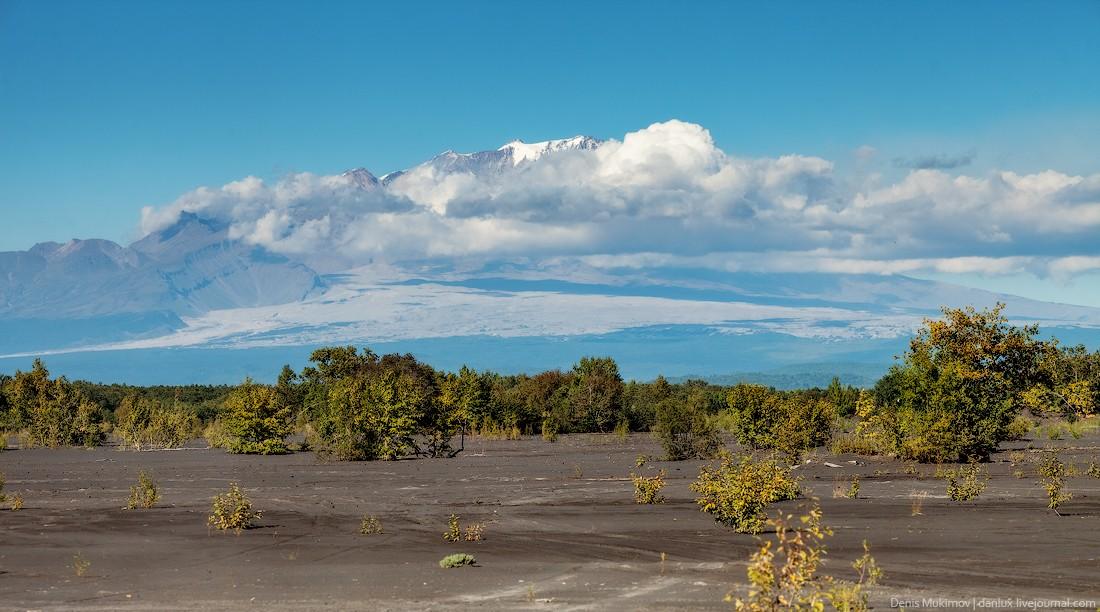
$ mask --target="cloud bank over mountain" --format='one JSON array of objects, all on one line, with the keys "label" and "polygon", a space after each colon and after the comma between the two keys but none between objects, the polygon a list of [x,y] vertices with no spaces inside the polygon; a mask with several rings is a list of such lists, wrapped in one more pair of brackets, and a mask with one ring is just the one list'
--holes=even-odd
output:
[{"label": "cloud bank over mountain", "polygon": [[229,224],[230,237],[330,269],[380,260],[393,262],[445,258],[574,257],[596,266],[688,265],[730,270],[895,273],[930,271],[954,273],[1072,275],[1100,268],[1100,245],[1093,239],[1100,224],[1100,174],[1074,176],[1052,170],[1026,175],[1004,170],[977,177],[948,171],[953,164],[922,164],[893,182],[878,173],[856,178],[839,175],[829,159],[797,155],[745,160],[720,150],[703,126],[672,120],[602,142],[582,137],[532,145],[512,142],[496,151],[468,154],[448,152],[414,168],[378,178],[362,168],[339,175],[293,174],[271,183],[252,176],[215,188],[199,188],[162,207],[143,210],[142,231],[151,232],[172,224],[185,210]]},{"label": "cloud bank over mountain", "polygon": [[1073,176],[1053,170],[1025,175],[1003,170],[973,177],[948,158],[914,159],[903,172],[867,146],[855,152],[856,168],[817,157],[793,155],[759,159],[739,158],[720,149],[703,126],[670,120],[604,142],[587,136],[533,143],[510,142],[494,150],[469,153],[446,151],[414,167],[379,176],[362,167],[334,175],[296,173],[272,182],[251,176],[217,187],[196,188],[166,205],[143,210],[141,239],[125,247],[102,239],[39,244],[26,251],[0,253],[0,368],[37,354],[66,355],[70,376],[98,376],[119,359],[132,364],[133,380],[170,382],[159,361],[179,352],[186,368],[207,367],[206,381],[273,371],[268,360],[300,359],[318,344],[358,343],[414,351],[434,362],[523,371],[567,366],[583,353],[612,354],[631,376],[704,373],[850,363],[880,371],[920,321],[942,307],[1007,302],[1014,321],[1038,323],[1067,341],[1094,342],[1100,335],[1100,309],[1054,303],[906,276],[910,273],[1013,275],[1022,272],[1068,279],[1100,268],[1100,248],[1093,238],[1100,223],[1100,175]]}]

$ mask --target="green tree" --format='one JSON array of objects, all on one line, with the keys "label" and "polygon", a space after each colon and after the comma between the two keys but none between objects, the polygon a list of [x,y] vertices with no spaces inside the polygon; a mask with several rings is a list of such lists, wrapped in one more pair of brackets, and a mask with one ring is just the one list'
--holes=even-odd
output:
[{"label": "green tree", "polygon": [[962,461],[987,458],[1008,435],[1008,426],[1025,401],[1025,394],[1042,380],[1041,363],[1049,345],[1036,339],[1037,326],[1012,327],[1003,314],[1003,303],[991,309],[979,311],[972,308],[943,310],[944,317],[939,320],[928,320],[911,341],[909,350],[876,387],[875,418],[884,430],[895,437],[890,444],[901,456],[927,462]]},{"label": "green tree", "polygon": [[289,451],[285,438],[291,433],[290,409],[280,402],[280,396],[273,387],[255,383],[249,377],[229,395],[225,404],[226,413],[225,422],[227,431],[233,439],[228,448],[229,452],[251,454],[283,454]]},{"label": "green tree", "polygon": [[457,374],[448,373],[439,375],[439,396],[437,401],[430,402],[422,420],[422,434],[426,440],[425,454],[434,457],[441,457],[451,452],[451,439],[467,426],[476,416],[484,413],[488,398],[488,391],[484,380],[470,368],[463,366]]},{"label": "green tree", "polygon": [[288,365],[284,365],[278,377],[274,388],[277,403],[289,409],[291,413],[291,420],[303,410],[305,389],[301,383],[301,377]]},{"label": "green tree", "polygon": [[1043,416],[1050,415],[1061,417],[1071,421],[1096,412],[1100,404],[1100,352],[1089,354],[1083,345],[1063,347],[1055,340],[1045,344],[1039,364],[1039,380],[1022,395],[1023,404],[1034,414]]},{"label": "green tree", "polygon": [[621,401],[623,390],[623,382],[616,362],[611,358],[583,357],[573,368],[572,384],[569,393],[569,401],[572,414],[571,429],[579,431],[609,432],[624,418]]},{"label": "green tree", "polygon": [[638,431],[645,431],[655,428],[657,419],[656,408],[660,402],[669,398],[674,392],[673,386],[662,376],[658,376],[652,383],[643,383],[631,381],[624,386],[623,401],[623,408],[631,430]]},{"label": "green tree", "polygon": [[104,415],[99,405],[90,400],[63,376],[51,380],[47,369],[40,359],[36,359],[30,372],[17,371],[14,377],[8,380],[4,390],[9,406],[6,428],[25,431],[27,442],[32,445],[53,447],[73,445],[95,446],[103,442],[104,436]]},{"label": "green tree", "polygon": [[850,385],[846,386],[842,385],[838,377],[833,377],[829,385],[825,391],[825,399],[832,405],[839,416],[850,416],[856,412],[856,404],[859,398],[860,390]]},{"label": "green tree", "polygon": [[523,380],[519,386],[519,392],[523,400],[525,418],[530,420],[532,427],[538,426],[544,436],[551,437],[568,430],[570,421],[570,410],[569,395],[572,379],[571,375],[557,370],[551,370]]},{"label": "green tree", "polygon": [[410,356],[387,355],[378,362],[378,366],[338,380],[330,386],[328,401],[314,424],[325,450],[343,460],[395,459],[416,451],[415,436],[424,431],[426,421],[441,418],[433,412],[439,408],[439,394],[433,371]]}]

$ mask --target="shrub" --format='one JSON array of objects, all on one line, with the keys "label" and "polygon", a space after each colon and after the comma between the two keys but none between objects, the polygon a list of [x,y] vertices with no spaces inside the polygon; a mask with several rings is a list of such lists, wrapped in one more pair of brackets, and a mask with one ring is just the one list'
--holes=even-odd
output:
[{"label": "shrub", "polygon": [[372,515],[364,515],[361,520],[360,533],[363,535],[375,535],[383,533],[383,528],[380,520]]},{"label": "shrub", "polygon": [[477,541],[481,541],[484,537],[484,525],[480,523],[473,523],[468,525],[463,529],[460,523],[460,517],[452,513],[449,518],[447,530],[441,535],[445,541],[456,542],[463,540],[472,542]]},{"label": "shrub", "polygon": [[124,398],[116,412],[115,434],[120,438],[124,446],[129,446],[139,450],[143,448],[174,448],[180,446],[195,436],[199,425],[197,416],[192,412],[165,406],[153,400],[131,394]]},{"label": "shrub", "polygon": [[881,454],[881,448],[868,438],[857,434],[849,434],[836,437],[830,444],[830,451],[834,454],[842,454],[849,453],[861,455],[874,455]]},{"label": "shrub", "polygon": [[234,453],[271,455],[289,453],[285,438],[292,432],[289,407],[282,405],[280,396],[273,387],[257,384],[247,379],[226,398],[225,430],[232,439],[226,449]]},{"label": "shrub", "polygon": [[634,487],[634,501],[638,504],[658,504],[664,502],[664,497],[659,494],[665,484],[663,480],[665,473],[662,469],[657,475],[649,477],[635,475],[631,472],[631,476]]},{"label": "shrub", "polygon": [[[482,437],[492,440],[518,440],[522,438],[522,433],[519,427],[515,424],[508,426],[502,425],[494,421],[486,422],[478,429],[477,434]],[[430,455],[434,457],[439,455]]]},{"label": "shrub", "polygon": [[484,526],[480,523],[474,523],[466,526],[463,532],[463,540],[470,542],[482,541],[484,537]]},{"label": "shrub", "polygon": [[734,432],[741,444],[754,448],[761,448],[765,446],[778,413],[780,394],[773,389],[760,385],[740,383],[728,389],[726,400],[728,408],[735,415]]},{"label": "shrub", "polygon": [[236,483],[231,483],[228,492],[213,497],[212,512],[208,519],[208,524],[220,530],[234,529],[238,534],[241,530],[252,528],[255,520],[261,517],[262,512],[254,510],[251,502],[244,494]]},{"label": "shrub", "polygon": [[90,561],[85,558],[79,553],[74,555],[72,565],[74,572],[77,577],[81,577],[85,576],[92,565]]},{"label": "shrub", "polygon": [[1035,426],[1035,422],[1021,414],[1015,417],[1008,425],[1005,434],[1005,440],[1020,440],[1026,437]]},{"label": "shrub", "polygon": [[727,405],[736,415],[734,430],[741,444],[757,449],[776,449],[792,457],[798,457],[803,451],[824,445],[830,440],[836,415],[835,409],[829,401],[806,393],[784,393],[758,385],[739,384],[730,389],[727,395]]},{"label": "shrub", "polygon": [[859,493],[860,489],[860,480],[858,476],[854,476],[852,480],[848,489],[845,495],[847,498],[854,499],[858,498]]},{"label": "shrub", "polygon": [[773,460],[756,460],[747,455],[737,459],[727,454],[717,466],[703,466],[697,480],[691,484],[691,489],[699,495],[697,502],[703,511],[712,515],[716,522],[744,533],[758,533],[765,524],[764,510],[769,503],[796,498],[799,494],[798,482],[791,477],[789,471],[781,467]]},{"label": "shrub", "polygon": [[979,464],[973,463],[968,466],[947,470],[944,474],[948,481],[947,490],[948,497],[955,501],[969,501],[978,497],[985,489],[989,476]]},{"label": "shrub", "polygon": [[63,376],[50,380],[48,371],[40,360],[36,359],[30,372],[18,372],[3,384],[3,393],[9,405],[3,429],[23,430],[25,444],[33,446],[55,447],[79,445],[86,446],[98,446],[104,439],[107,426],[102,409]]},{"label": "shrub", "polygon": [[680,398],[670,397],[659,402],[656,408],[655,429],[665,451],[667,460],[682,460],[692,458],[712,458],[721,446],[721,439],[709,421],[705,412],[698,407],[692,405]]},{"label": "shrub", "polygon": [[1100,479],[1100,465],[1095,462],[1091,462],[1087,471],[1087,475],[1093,478]]},{"label": "shrub", "polygon": [[228,432],[224,422],[219,419],[215,419],[208,424],[203,430],[202,435],[210,448],[217,448],[228,449],[233,442],[233,438]]},{"label": "shrub", "polygon": [[161,496],[155,481],[144,471],[139,472],[139,483],[130,487],[130,494],[127,506],[128,509],[134,509],[139,508],[148,509],[153,507],[159,500]]},{"label": "shrub", "polygon": [[1048,507],[1058,513],[1058,507],[1064,502],[1070,500],[1072,496],[1071,492],[1064,491],[1066,471],[1066,467],[1056,454],[1051,454],[1037,467],[1037,472],[1042,478],[1040,482],[1048,496]]},{"label": "shrub", "polygon": [[459,517],[455,514],[452,513],[448,520],[448,527],[442,536],[445,541],[456,542],[461,539],[461,530],[459,522]]},{"label": "shrub", "polygon": [[835,419],[835,408],[827,401],[808,397],[790,396],[780,403],[780,413],[776,422],[766,440],[766,448],[773,448],[792,458],[798,458],[803,451],[825,445],[830,440]]},{"label": "shrub", "polygon": [[896,434],[888,417],[877,409],[873,394],[865,390],[861,390],[855,405],[855,415],[859,418],[854,432],[834,439],[830,447],[834,454],[851,453],[863,455],[895,455],[897,451]]},{"label": "shrub", "polygon": [[793,516],[781,514],[767,523],[775,529],[775,546],[766,540],[751,557],[747,569],[747,575],[750,586],[746,598],[734,598],[731,593],[725,600],[734,602],[737,610],[768,612],[783,610],[824,610],[826,602],[838,611],[862,611],[868,609],[866,588],[877,583],[883,573],[870,553],[870,546],[864,540],[864,554],[852,564],[858,575],[857,582],[847,582],[816,574],[827,553],[823,540],[832,535],[831,529],[822,525],[820,508],[814,507],[795,524]]},{"label": "shrub", "polygon": [[622,441],[626,441],[630,432],[630,422],[624,419],[617,424],[613,432],[617,440]]},{"label": "shrub", "polygon": [[10,502],[10,508],[14,511],[22,509],[24,502],[22,495],[17,493],[12,495],[8,495],[4,493],[4,487],[6,483],[4,474],[0,471],[0,503],[6,502]]},{"label": "shrub", "polygon": [[456,553],[445,557],[439,561],[439,566],[442,568],[456,568],[464,566],[471,566],[475,564],[476,560],[472,555],[464,553]]}]

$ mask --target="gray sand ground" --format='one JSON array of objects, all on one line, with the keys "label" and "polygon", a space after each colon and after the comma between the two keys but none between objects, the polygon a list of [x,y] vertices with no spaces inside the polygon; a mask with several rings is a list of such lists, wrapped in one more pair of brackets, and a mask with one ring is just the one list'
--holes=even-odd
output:
[{"label": "gray sand ground", "polygon": [[[730,532],[699,511],[688,488],[701,462],[652,462],[645,470],[666,469],[668,502],[654,506],[634,505],[629,475],[639,454],[660,455],[656,440],[640,433],[623,442],[612,436],[568,435],[552,444],[533,437],[517,441],[469,440],[458,458],[354,463],[324,462],[310,452],[274,457],[234,456],[211,448],[134,452],[110,448],[0,451],[0,472],[7,474],[7,493],[22,493],[26,506],[18,512],[0,511],[0,609],[31,609],[636,610],[729,609],[722,597],[744,583],[745,562],[758,543],[755,537]],[[807,491],[820,498],[826,523],[835,529],[824,572],[846,578],[865,538],[887,575],[871,602],[885,608],[894,597],[1100,599],[1100,480],[1081,475],[1068,481],[1074,497],[1058,516],[1048,510],[1032,464],[1012,467],[1007,450],[994,457],[988,490],[976,501],[958,504],[946,499],[944,481],[933,479],[934,465],[909,475],[899,461],[830,455],[820,452],[798,470]],[[212,496],[238,481],[263,513],[258,528],[238,534],[211,531],[206,524]],[[142,469],[152,473],[164,491],[160,508],[124,510],[128,489]],[[1100,439],[1094,434],[1081,440],[1034,443],[1067,447],[1062,458],[1083,467],[1100,459]],[[441,536],[451,512],[485,526],[485,541],[448,543]],[[476,567],[442,570],[436,562],[451,552],[469,552],[478,558]],[[381,518],[384,535],[359,536],[359,521],[366,512]],[[858,499],[835,498],[834,491],[857,473],[863,481]],[[921,515],[913,516],[913,494],[927,490]],[[74,554],[91,563],[84,577],[75,576]],[[779,504],[793,512],[803,501]],[[1014,469],[1025,469],[1026,478],[1013,477]]]}]

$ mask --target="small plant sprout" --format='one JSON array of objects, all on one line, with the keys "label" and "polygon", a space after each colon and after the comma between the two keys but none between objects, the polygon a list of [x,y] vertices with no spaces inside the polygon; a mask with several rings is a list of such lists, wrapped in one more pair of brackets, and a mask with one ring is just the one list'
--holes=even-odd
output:
[{"label": "small plant sprout", "polygon": [[649,460],[648,455],[641,454],[636,457],[635,462],[635,467],[640,468],[644,466]]},{"label": "small plant sprout", "polygon": [[750,586],[746,598],[735,598],[733,594],[727,595],[726,600],[735,603],[737,610],[761,611],[784,610],[824,610],[827,603],[837,610],[859,611],[868,610],[866,587],[876,584],[883,574],[871,554],[869,545],[864,541],[864,554],[852,564],[859,579],[854,582],[838,580],[830,576],[819,576],[818,570],[826,554],[825,539],[832,535],[832,531],[821,523],[821,510],[815,507],[795,521],[793,516],[781,514],[767,523],[775,529],[775,542],[763,541],[757,551],[751,556],[747,571]]},{"label": "small plant sprout", "polygon": [[82,577],[86,575],[91,566],[91,562],[79,553],[76,553],[73,558],[72,567],[76,576],[78,577]]},{"label": "small plant sprout", "polygon": [[858,498],[859,493],[860,489],[860,480],[858,476],[854,476],[846,493],[846,497],[850,499],[854,499]]},{"label": "small plant sprout", "polygon": [[461,567],[466,566],[471,566],[475,564],[476,560],[472,555],[464,553],[456,553],[445,557],[439,561],[439,566],[444,569]]},{"label": "small plant sprout", "polygon": [[384,533],[381,521],[372,515],[363,515],[361,522],[360,533],[363,535],[375,535]]},{"label": "small plant sprout", "polygon": [[945,474],[948,480],[947,491],[948,497],[955,501],[969,501],[978,497],[985,489],[989,476],[979,464],[974,463],[966,467],[948,470]]},{"label": "small plant sprout", "polygon": [[1089,467],[1087,470],[1087,475],[1093,478],[1100,479],[1100,464],[1095,462],[1091,462]]},{"label": "small plant sprout", "polygon": [[1058,514],[1058,508],[1062,503],[1071,499],[1073,494],[1064,490],[1066,471],[1066,467],[1056,454],[1052,454],[1040,464],[1037,471],[1042,478],[1040,483],[1048,495],[1048,507]]},{"label": "small plant sprout", "polygon": [[127,506],[127,509],[134,509],[139,508],[148,509],[153,507],[159,501],[161,496],[156,483],[144,470],[139,473],[139,483],[130,487],[130,494]]},{"label": "small plant sprout", "polygon": [[208,524],[220,530],[226,530],[233,529],[239,534],[241,530],[250,528],[254,525],[254,521],[260,517],[262,512],[254,510],[251,502],[244,494],[236,483],[231,483],[228,492],[213,497],[212,512],[208,519]]},{"label": "small plant sprout", "polygon": [[629,423],[625,420],[619,422],[616,426],[614,430],[614,434],[617,440],[621,441],[625,441],[628,437],[630,432]]},{"label": "small plant sprout", "polygon": [[1015,467],[1022,463],[1026,460],[1026,453],[1022,451],[1014,451],[1009,453],[1009,457],[1012,467]]},{"label": "small plant sprout", "polygon": [[448,520],[448,528],[442,535],[443,539],[447,541],[454,542],[463,541],[474,542],[483,540],[485,531],[483,523],[475,523],[468,525],[463,529],[460,523],[460,517],[452,513]]},{"label": "small plant sprout", "polygon": [[459,523],[459,517],[455,514],[452,513],[448,520],[448,527],[442,536],[444,540],[452,542],[458,542],[461,538],[462,535]]},{"label": "small plant sprout", "polygon": [[583,470],[579,464],[575,464],[573,467],[573,478],[578,479],[578,480],[583,478]]},{"label": "small plant sprout", "polygon": [[631,473],[631,477],[634,487],[634,501],[638,504],[658,504],[664,502],[664,498],[660,493],[664,485],[663,477],[665,473],[662,469],[657,475],[649,477],[641,476]]},{"label": "small plant sprout", "polygon": [[22,509],[24,505],[24,499],[22,495],[17,493],[9,497],[10,505],[10,509],[13,511],[17,511]]},{"label": "small plant sprout", "polygon": [[483,540],[484,536],[484,526],[480,523],[472,523],[474,524],[467,525],[463,531],[463,540],[470,542],[475,542]]},{"label": "small plant sprout", "polygon": [[919,491],[913,491],[910,495],[912,500],[911,507],[911,516],[919,516],[923,515],[923,505],[924,501],[929,495],[928,491],[923,490]]}]

